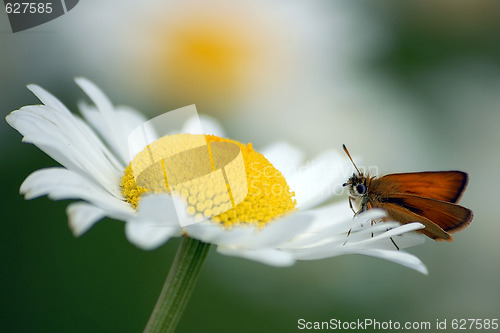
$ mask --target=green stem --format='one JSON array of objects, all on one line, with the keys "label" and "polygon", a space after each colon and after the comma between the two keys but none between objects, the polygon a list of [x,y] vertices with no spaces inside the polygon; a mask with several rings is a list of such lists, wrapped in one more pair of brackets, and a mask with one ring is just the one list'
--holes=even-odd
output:
[{"label": "green stem", "polygon": [[175,258],[162,290],[148,323],[144,332],[151,333],[162,332],[174,332],[175,329],[183,313],[192,292],[201,269],[210,249],[210,245],[188,237],[183,237]]}]

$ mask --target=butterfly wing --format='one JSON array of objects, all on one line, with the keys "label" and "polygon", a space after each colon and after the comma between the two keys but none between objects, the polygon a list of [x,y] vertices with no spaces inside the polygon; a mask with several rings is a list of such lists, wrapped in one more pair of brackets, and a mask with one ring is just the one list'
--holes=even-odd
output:
[{"label": "butterfly wing", "polygon": [[427,172],[405,173],[390,174],[374,180],[372,182],[374,192],[386,195],[397,193],[402,193],[454,203],[458,202],[464,191],[468,182],[468,177],[467,173],[459,171],[438,171],[436,172]]},{"label": "butterfly wing", "polygon": [[452,241],[453,239],[449,233],[454,233],[464,228],[471,222],[473,215],[472,211],[459,205],[453,203],[407,194],[395,194],[395,195],[382,198],[377,202],[372,202],[372,206],[382,208],[386,210],[391,218],[404,224],[411,222],[420,222],[426,226],[421,232],[430,237],[436,240],[445,240]]}]

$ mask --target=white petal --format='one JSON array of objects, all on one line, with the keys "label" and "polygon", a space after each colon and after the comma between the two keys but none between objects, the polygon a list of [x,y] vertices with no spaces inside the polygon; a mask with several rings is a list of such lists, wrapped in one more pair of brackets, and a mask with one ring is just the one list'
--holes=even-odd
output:
[{"label": "white petal", "polygon": [[121,119],[121,125],[120,129],[122,137],[127,138],[130,133],[138,126],[142,124],[148,120],[143,114],[132,108],[125,106],[116,106],[115,110],[117,117]]},{"label": "white petal", "polygon": [[66,108],[62,102],[53,95],[46,90],[39,86],[34,84],[27,85],[27,87],[42,103],[48,107],[63,113],[70,115],[70,111]]},{"label": "white petal", "polygon": [[289,178],[287,178],[287,182],[294,193],[297,201],[297,207],[300,209],[305,209],[319,204],[331,197],[333,195],[337,195],[342,193],[343,189],[342,185],[348,177],[352,169],[352,164],[342,155],[336,151],[331,150],[322,154],[300,169],[296,174]]},{"label": "white petal", "polygon": [[107,215],[106,211],[93,205],[82,202],[77,202],[69,205],[66,210],[69,220],[69,226],[72,232],[75,237],[79,237],[86,232],[97,222],[103,218]]},{"label": "white petal", "polygon": [[[347,248],[352,246],[359,249],[368,249],[373,248],[380,249],[393,250],[397,247],[401,249],[420,244],[422,244],[425,240],[424,236],[413,233],[412,232],[423,228],[424,226],[419,223],[411,223],[400,226],[398,226],[399,222],[384,222],[382,223],[378,223],[370,228],[351,234],[354,237],[350,237],[346,244]],[[375,236],[366,237],[370,235],[370,234]],[[381,230],[383,233],[378,234]]]},{"label": "white petal", "polygon": [[[402,235],[397,242],[408,236],[406,233],[420,229],[424,226],[419,223],[412,223],[399,226],[398,222],[386,222],[376,224],[372,226],[362,228],[355,231],[350,235],[349,239],[332,237],[327,243],[320,243],[307,247],[293,247],[293,242],[287,244],[288,248],[283,249],[294,254],[295,258],[299,260],[315,260],[347,254],[360,254],[383,258],[406,266],[426,274],[426,269],[419,259],[405,252],[396,249],[389,238]],[[386,231],[387,228],[394,228]],[[371,233],[376,235],[371,237]],[[383,232],[378,234],[381,230]]]},{"label": "white petal", "polygon": [[127,220],[125,231],[127,239],[132,243],[138,247],[145,250],[152,250],[157,248],[165,243],[172,237],[180,236],[182,233],[172,198],[168,195],[156,194],[158,195],[149,195],[141,198],[138,208],[137,215]]},{"label": "white petal", "polygon": [[[297,253],[300,259],[305,259],[309,260],[326,258],[349,253],[357,253],[358,250],[371,249],[396,249],[389,238],[419,229],[419,225],[414,223],[410,225],[401,226],[396,222],[383,222],[351,233],[349,237],[344,233],[340,234],[334,234],[331,236],[325,235],[324,239],[315,239],[316,243],[304,243],[303,240],[297,244],[291,243],[286,244],[286,250]],[[386,232],[387,228],[394,228]],[[377,234],[382,231],[384,233]]]},{"label": "white petal", "polygon": [[[366,246],[368,243],[374,243],[380,240],[385,239],[397,236],[409,232],[418,230],[424,228],[424,225],[420,223],[410,223],[408,224],[402,225],[389,230],[383,233],[373,237],[369,237],[357,242],[353,242],[349,241],[345,246]],[[383,222],[385,223],[380,223],[364,231],[366,233],[372,232],[376,232],[384,229],[393,227],[394,225],[398,225],[398,223],[394,224],[389,224],[389,222]],[[370,248],[373,244],[368,245],[370,246]]]},{"label": "white petal", "polygon": [[123,167],[119,166],[113,156],[90,128],[79,119],[66,112],[60,112],[44,106],[27,106],[10,114],[6,119],[9,124],[24,136],[23,141],[34,144],[65,167],[93,179],[111,193],[118,197],[122,196],[119,184]]},{"label": "white petal", "polygon": [[150,224],[149,221],[141,220],[143,222],[138,222],[139,220],[129,220],[126,224],[126,238],[133,244],[143,250],[153,250],[159,247],[168,241],[172,237],[179,237],[177,229],[167,226],[160,226],[156,224]]},{"label": "white petal", "polygon": [[128,218],[133,212],[132,207],[127,203],[118,199],[110,194],[88,179],[86,179],[79,174],[67,169],[54,167],[56,168],[47,168],[38,170],[29,175],[22,184],[20,190],[21,194],[24,194],[26,199],[32,199],[40,196],[47,195],[53,200],[74,199],[81,199],[87,201],[100,208],[106,211],[108,216],[115,218],[122,219]]},{"label": "white petal", "polygon": [[95,104],[97,108],[101,113],[104,121],[104,126],[109,133],[110,143],[114,150],[118,152],[121,159],[124,162],[129,160],[127,145],[127,138],[123,136],[121,129],[123,126],[122,119],[117,114],[111,102],[98,86],[97,87],[93,82],[81,77],[74,80]]},{"label": "white petal", "polygon": [[222,127],[216,119],[207,115],[198,114],[199,121],[194,117],[189,118],[183,126],[182,133],[198,134],[200,122],[204,134],[214,135],[223,138],[226,136]]},{"label": "white petal", "polygon": [[[401,249],[407,248],[419,245],[424,244],[427,238],[423,235],[415,233],[406,233],[406,234],[398,236],[395,237],[394,240],[398,247]],[[389,244],[392,245],[389,249],[393,249],[393,244]]]},{"label": "white petal", "polygon": [[210,222],[204,222],[191,225],[184,228],[184,231],[190,236],[208,243],[216,244],[225,247],[236,247],[240,249],[267,249],[275,247],[289,240],[303,232],[309,227],[312,217],[304,214],[296,214],[280,219],[262,228],[251,226],[238,226],[228,229]]},{"label": "white petal", "polygon": [[285,142],[281,141],[280,142],[276,142],[264,148],[259,150],[273,165],[276,169],[280,171],[287,180],[293,176],[294,174],[298,172],[298,169],[303,160],[304,156],[303,152],[299,149]]},{"label": "white petal", "polygon": [[[303,247],[319,246],[326,243],[336,242],[340,244],[352,240],[356,239],[356,231],[364,226],[370,227],[370,221],[380,219],[386,216],[386,212],[379,209],[371,209],[353,218],[353,214],[351,210],[346,211],[344,207],[348,203],[342,202],[311,210],[306,211],[307,214],[313,216],[313,221],[311,227],[292,242],[283,245],[283,248],[291,249],[295,249]],[[348,238],[347,234],[351,230],[351,234]],[[367,236],[362,236],[362,240]]]},{"label": "white petal", "polygon": [[427,275],[428,271],[425,265],[415,256],[406,252],[402,251],[387,250],[373,249],[367,249],[365,250],[361,250],[354,252],[356,253],[369,256],[376,257],[391,261],[397,263],[415,270]]},{"label": "white petal", "polygon": [[[116,117],[120,119],[120,123],[115,125],[119,127],[120,137],[124,138],[124,142],[120,142],[120,145],[126,146],[128,142],[128,136],[136,127],[146,122],[147,120],[142,114],[131,108],[122,106],[117,106],[115,109]],[[82,102],[78,104],[80,110],[86,121],[90,123],[93,127],[110,147],[112,148],[117,145],[113,143],[113,139],[107,129],[102,113],[95,107]],[[129,159],[122,162],[128,163]],[[118,157],[119,152],[115,151]],[[126,148],[129,150],[130,146]]]},{"label": "white petal", "polygon": [[203,242],[225,246],[238,246],[246,243],[247,240],[252,237],[258,232],[254,226],[236,226],[230,229],[209,221],[204,221],[202,222],[190,225],[183,228],[184,232],[191,237],[203,241]]},{"label": "white petal", "polygon": [[295,260],[291,254],[277,250],[273,249],[253,250],[245,250],[232,248],[222,247],[218,247],[217,251],[222,254],[231,256],[235,256],[244,258],[263,263],[269,265],[280,267],[285,267],[293,265],[295,262]]},{"label": "white petal", "polygon": [[247,239],[242,245],[243,247],[253,249],[262,249],[276,247],[281,244],[290,240],[308,229],[312,222],[312,216],[305,214],[297,214],[299,213],[284,217],[274,222],[267,225],[252,237]]},{"label": "white petal", "polygon": [[[330,226],[336,226],[340,229],[345,228],[341,226],[344,221],[350,221],[352,225],[353,218],[353,214],[354,215],[347,201],[342,201],[338,202],[317,208],[305,210],[306,213],[313,215],[314,219],[313,222],[315,228],[324,228]],[[367,219],[362,216],[365,212],[356,217],[361,218]]]},{"label": "white petal", "polygon": [[[193,224],[183,227],[183,232],[192,238],[197,239],[206,243],[216,244],[215,240],[220,233],[222,227],[210,221],[205,221]],[[228,230],[229,233],[232,230]]]}]

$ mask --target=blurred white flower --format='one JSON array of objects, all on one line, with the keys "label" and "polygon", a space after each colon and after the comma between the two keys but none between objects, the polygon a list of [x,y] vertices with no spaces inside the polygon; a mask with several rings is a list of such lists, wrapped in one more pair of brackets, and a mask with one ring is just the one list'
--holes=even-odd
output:
[{"label": "blurred white flower", "polygon": [[[63,166],[36,170],[21,184],[21,191],[27,200],[45,195],[54,200],[69,199],[83,200],[69,204],[67,209],[70,227],[75,236],[80,236],[105,216],[125,221],[126,235],[130,242],[143,249],[155,249],[174,237],[187,236],[216,245],[219,253],[246,258],[277,266],[288,266],[299,260],[321,259],[346,254],[361,254],[386,259],[426,273],[426,269],[419,259],[394,247],[390,239],[394,238],[401,249],[422,242],[422,237],[407,233],[424,227],[417,222],[401,226],[395,222],[380,223],[372,225],[371,221],[382,219],[384,212],[374,209],[353,218],[346,201],[320,206],[335,194],[334,189],[339,188],[351,170],[350,161],[336,151],[326,151],[309,163],[309,167],[301,168],[302,154],[295,148],[283,142],[270,145],[260,155],[249,145],[239,145],[261,161],[266,168],[276,169],[275,178],[285,190],[262,197],[256,202],[243,202],[234,209],[209,220],[181,227],[168,193],[143,194],[124,180],[129,164],[127,138],[130,131],[147,120],[140,113],[125,107],[114,107],[100,89],[86,79],[80,78],[75,80],[96,106],[80,105],[81,112],[86,121],[74,115],[55,97],[37,85],[27,86],[44,104],[23,107],[7,116],[7,122],[24,136],[22,141],[34,144]],[[203,118],[205,131],[210,131],[212,140],[225,140],[220,126],[212,119]],[[259,215],[263,217],[259,220],[246,218]]]},{"label": "blurred white flower", "polygon": [[[232,107],[254,101],[265,102],[279,96],[317,89],[318,83],[338,86],[346,76],[353,76],[353,70],[358,68],[359,60],[366,58],[384,48],[387,43],[380,38],[379,26],[372,23],[373,19],[356,10],[351,4],[331,1],[263,0],[242,1],[216,0],[208,2],[200,0],[180,1],[144,0],[139,6],[135,1],[123,0],[118,7],[114,1],[100,1],[98,5],[79,5],[78,13],[73,15],[71,25],[67,25],[69,43],[74,43],[75,55],[79,60],[79,65],[94,69],[103,66],[114,73],[113,77],[102,79],[121,82],[133,75],[138,89],[152,101],[160,104],[181,105],[191,104],[202,105],[213,113],[236,112]],[[109,24],[112,15],[114,24]]]}]

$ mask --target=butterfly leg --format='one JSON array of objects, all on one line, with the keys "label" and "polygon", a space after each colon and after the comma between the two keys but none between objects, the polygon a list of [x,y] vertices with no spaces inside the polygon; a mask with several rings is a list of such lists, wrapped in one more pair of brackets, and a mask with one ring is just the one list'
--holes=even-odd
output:
[{"label": "butterfly leg", "polygon": [[352,230],[352,228],[350,228],[347,235],[346,239],[343,245],[346,245],[347,241],[347,239],[350,235]]},{"label": "butterfly leg", "polygon": [[[354,214],[354,218],[362,212],[364,211],[363,208],[362,208],[356,212],[353,207],[352,202],[353,199],[355,199],[351,196],[348,197],[349,201],[349,205]],[[348,238],[352,231],[352,228],[350,228],[348,232],[347,236]],[[345,245],[347,242],[347,238],[346,240],[343,245]]]},{"label": "butterfly leg", "polygon": [[[352,197],[350,196],[348,197],[349,203],[349,205],[354,214],[354,218],[356,216],[356,212],[353,207],[352,202],[351,200],[355,198]],[[347,235],[346,240],[343,245],[345,245],[347,243],[347,239],[351,233],[352,229],[353,228],[350,228]]]},{"label": "butterfly leg", "polygon": [[395,242],[393,238],[391,236],[390,239],[395,247],[396,247],[396,248],[399,252],[400,249],[396,243]]},{"label": "butterfly leg", "polygon": [[351,200],[355,199],[351,196],[349,196],[349,205],[351,209],[355,215],[356,217],[357,212],[355,211],[353,207],[352,202]]},{"label": "butterfly leg", "polygon": [[[366,203],[367,209],[371,209],[373,208],[371,204],[369,203],[371,202],[368,202]],[[372,227],[375,223],[375,221],[373,220],[371,220],[371,225]],[[371,234],[371,237],[374,237],[373,231]]]},{"label": "butterfly leg", "polygon": [[[348,197],[349,205],[354,214],[355,217],[356,213],[353,207],[352,202],[353,197],[350,196]],[[346,239],[343,245],[346,245],[347,241],[347,239],[351,233],[352,229],[353,228],[350,228],[347,235]]]}]

